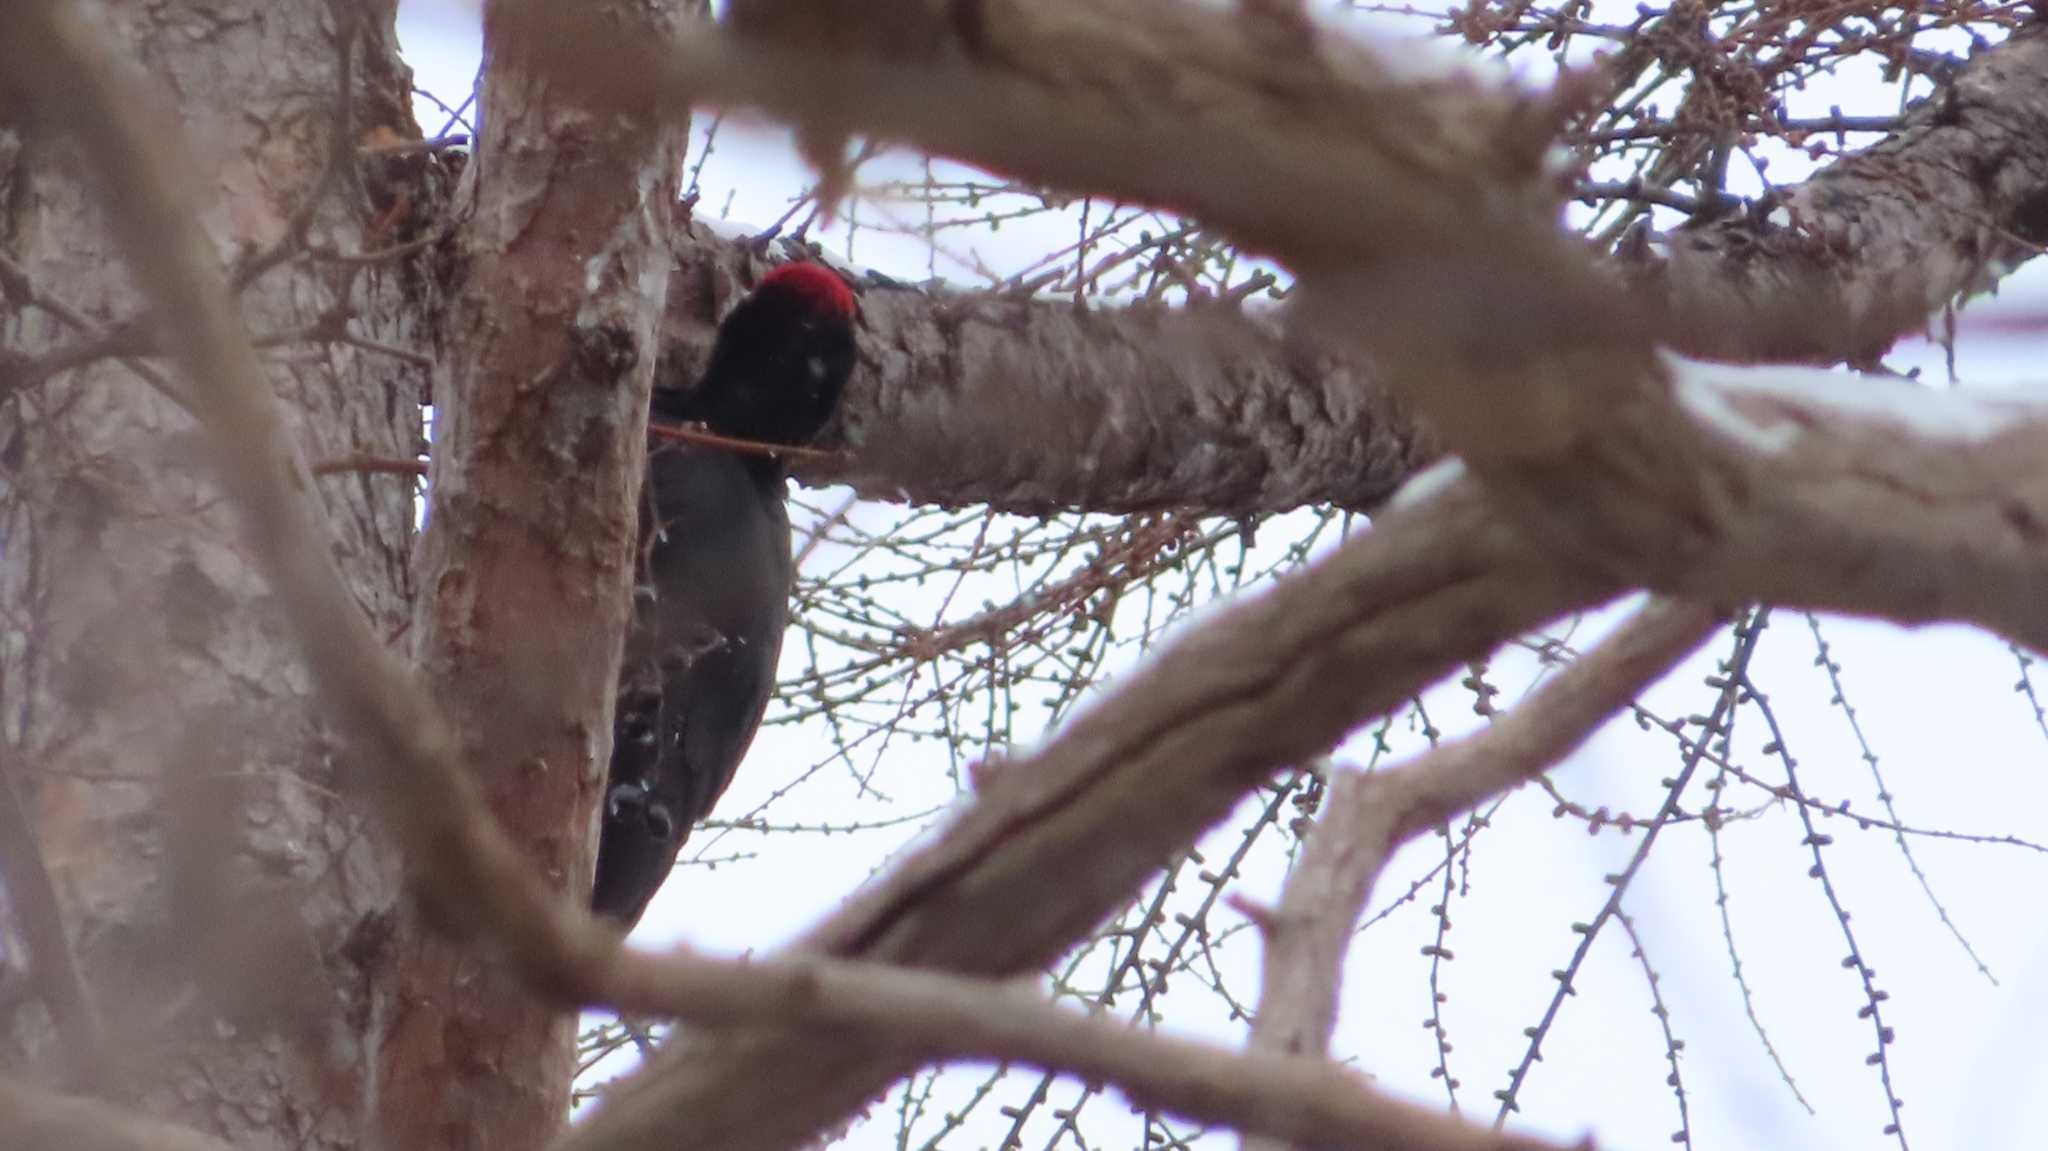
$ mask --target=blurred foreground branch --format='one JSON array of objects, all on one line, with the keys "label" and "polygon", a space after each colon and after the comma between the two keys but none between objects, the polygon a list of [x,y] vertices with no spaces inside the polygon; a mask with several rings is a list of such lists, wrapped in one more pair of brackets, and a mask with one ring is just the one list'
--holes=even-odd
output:
[{"label": "blurred foreground branch", "polygon": [[[1163,1106],[1294,1142],[1477,1148],[1528,1144],[1384,1098],[1314,1061],[1234,1054],[1107,1029],[968,980],[821,959],[821,955],[995,977],[1027,972],[1057,955],[1275,770],[1324,751],[1349,730],[1506,639],[1640,583],[1718,603],[1762,598],[1912,621],[1962,618],[2047,647],[2048,423],[2040,409],[1905,391],[1859,407],[1807,375],[1727,373],[1655,358],[1640,332],[1589,327],[1611,290],[1507,211],[1479,233],[1508,245],[1482,260],[1448,224],[1475,196],[1426,205],[1441,157],[1375,155],[1325,164],[1332,194],[1384,175],[1391,200],[1358,216],[1384,236],[1320,252],[1325,300],[1405,314],[1387,298],[1401,272],[1419,300],[1444,303],[1393,352],[1408,371],[1435,362],[1441,390],[1413,390],[1474,462],[1434,472],[1365,534],[1317,565],[1193,629],[1034,754],[993,769],[984,794],[937,838],[816,929],[790,958],[747,965],[621,951],[613,934],[549,893],[475,797],[439,714],[369,629],[334,571],[305,466],[286,437],[203,233],[176,133],[154,125],[84,25],[64,7],[30,4],[0,58],[70,119],[99,175],[112,221],[153,299],[216,444],[216,463],[354,755],[402,844],[412,883],[449,926],[504,949],[537,989],[560,998],[721,1024],[766,1024],[677,1045],[562,1141],[565,1147],[783,1147],[802,1139],[917,1063],[946,1054],[1034,1060],[1114,1080]],[[1545,273],[1563,270],[1548,329],[1480,330],[1478,302],[1532,302]],[[1247,221],[1247,237],[1279,246],[1307,238],[1301,222],[1269,214]],[[1077,111],[1013,138],[1047,140],[1088,129]],[[863,73],[883,96],[921,78],[874,67]],[[1103,158],[1081,148],[1062,160],[1078,180]],[[1478,115],[1466,129],[1483,139],[1515,115]],[[966,28],[983,59],[1005,27]],[[710,79],[739,83],[731,59],[716,58]],[[1188,32],[1196,49],[1220,49],[1206,25]],[[991,117],[998,84],[966,104]],[[1469,802],[1480,786],[1469,782],[1436,802]],[[1166,163],[1151,180],[1202,176]],[[1472,91],[1419,93],[1453,106]],[[1215,126],[1191,121],[1167,142]],[[858,1028],[821,1037],[820,1022]],[[1532,258],[1508,276],[1501,259]]]}]

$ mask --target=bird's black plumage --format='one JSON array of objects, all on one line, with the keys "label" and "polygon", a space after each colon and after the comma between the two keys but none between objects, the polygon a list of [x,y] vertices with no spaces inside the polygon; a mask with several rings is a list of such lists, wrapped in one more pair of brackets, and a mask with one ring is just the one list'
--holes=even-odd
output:
[{"label": "bird's black plumage", "polygon": [[[773,691],[792,578],[785,470],[774,457],[694,443],[658,440],[651,442],[641,504],[639,572],[616,700],[612,754],[602,815],[592,908],[629,926],[638,920],[696,822],[708,815],[747,751]],[[650,415],[663,423],[701,422],[720,436],[785,445],[806,444],[829,422],[854,361],[854,297],[836,275],[817,264],[791,264],[774,270],[721,324],[708,368],[696,387],[679,396],[657,392]]]}]

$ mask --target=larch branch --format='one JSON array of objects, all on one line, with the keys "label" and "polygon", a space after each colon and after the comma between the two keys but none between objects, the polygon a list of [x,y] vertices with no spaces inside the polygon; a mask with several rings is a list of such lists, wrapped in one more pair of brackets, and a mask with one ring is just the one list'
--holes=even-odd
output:
[{"label": "larch branch", "polygon": [[[1565,667],[1509,712],[1479,732],[1381,773],[1341,770],[1327,791],[1323,809],[1277,904],[1260,922],[1264,951],[1259,1004],[1248,1045],[1250,1050],[1325,1056],[1338,1013],[1344,958],[1383,864],[1399,847],[1440,822],[1524,783],[1568,755],[1618,711],[1710,636],[1720,622],[1709,609],[1670,601],[1651,601],[1588,654]],[[1245,1151],[1275,1151],[1289,1144],[1268,1139],[1246,1139]]]}]

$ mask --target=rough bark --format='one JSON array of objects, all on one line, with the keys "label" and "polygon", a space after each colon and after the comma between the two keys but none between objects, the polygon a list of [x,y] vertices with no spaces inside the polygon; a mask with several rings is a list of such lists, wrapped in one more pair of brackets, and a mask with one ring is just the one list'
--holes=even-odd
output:
[{"label": "rough bark", "polygon": [[[1026,515],[1068,509],[1122,513],[1178,507],[1225,515],[1275,512],[1313,504],[1370,510],[1437,453],[1432,440],[1374,380],[1363,358],[1288,335],[1277,312],[1248,315],[1233,308],[1079,307],[1069,301],[926,290],[870,278],[861,285],[861,364],[842,402],[834,461],[796,460],[793,471],[803,483],[843,483],[871,499],[954,505],[978,504]],[[677,272],[671,287],[661,384],[686,387],[701,367],[720,308],[758,275],[757,247],[687,223],[676,230]]]},{"label": "rough bark", "polygon": [[[865,288],[863,363],[844,406],[846,460],[798,465],[805,480],[838,479],[875,498],[951,503],[979,501],[1027,513],[1061,506],[1120,512],[1174,506],[1231,514],[1324,503],[1368,508],[1440,449],[1353,348],[1286,338],[1245,317],[1108,310],[1079,313],[1064,302],[945,296],[872,284]],[[1736,360],[1868,361],[1952,300],[1991,287],[2042,242],[2048,183],[2048,33],[2025,29],[2006,44],[1976,53],[1884,143],[1846,157],[1751,212],[1626,247],[1614,270],[1632,281],[1631,313],[1683,351]],[[1276,235],[1308,270],[1385,239],[1366,215],[1273,220],[1266,203],[1352,205],[1360,187],[1392,200],[1422,192],[1386,192],[1353,171],[1354,187],[1333,191],[1331,155],[1357,153],[1360,171],[1372,167],[1374,117],[1394,117],[1407,106],[1348,97],[1361,116],[1307,118],[1311,138],[1256,138],[1253,118],[1190,139],[1188,165],[1213,153],[1228,172],[1258,171],[1256,191],[1142,162],[1141,140],[1227,103],[1213,93],[1192,110],[1135,86],[1116,115],[1088,111],[1094,90],[1037,76],[1030,63],[1040,31],[1022,14],[997,20],[967,51],[978,71],[931,60],[926,36],[869,37],[851,29],[827,61],[818,54],[830,20],[686,44],[691,73],[664,61],[604,74],[623,89],[751,100],[800,120],[845,121],[1078,190],[1112,190],[1197,213],[1256,242]],[[1515,166],[1500,133],[1524,133],[1541,110],[1475,89],[1443,94],[1423,84],[1416,95],[1443,97],[1426,115],[1443,123],[1476,109],[1445,157],[1421,170],[1449,188]],[[685,244],[669,328],[684,380],[750,249],[695,230]],[[1457,310],[1485,334],[1553,336],[1559,310],[1542,293],[1570,294],[1546,277],[1569,254],[1546,246],[1521,265],[1538,303],[1470,293]],[[1379,262],[1370,266],[1389,291],[1418,301],[1466,271]],[[1487,269],[1516,265],[1453,229],[1450,245]],[[1210,18],[1140,3],[1113,21],[1183,20]],[[1101,69],[1115,90],[1128,62],[1094,50],[1069,54]],[[1238,103],[1253,106],[1303,97],[1244,85]],[[1259,74],[1262,48],[1245,33],[1240,72]],[[1351,314],[1346,335],[1371,348],[1378,337]],[[803,83],[763,85],[760,76],[803,77]],[[1250,163],[1242,150],[1257,146],[1272,162]]]},{"label": "rough bark", "polygon": [[1741,214],[1666,235],[1663,255],[1647,244],[1631,279],[1665,301],[1672,322],[1666,338],[1675,349],[1711,359],[1869,363],[1947,304],[1996,286],[2001,277],[2048,245],[2048,26],[2024,27],[2003,45],[1978,52],[1931,96],[1913,105],[1896,132]]},{"label": "rough bark", "polygon": [[[584,111],[562,100],[526,66],[526,46],[504,30],[504,4],[486,10],[482,133],[470,169],[470,199],[435,377],[437,436],[416,634],[421,668],[490,804],[547,882],[567,899],[585,899],[593,862],[592,818],[609,756],[612,695],[625,625],[646,408],[671,257],[663,239],[680,180],[682,131],[657,115]],[[505,1149],[538,1145],[565,1117],[574,1055],[574,1015],[531,994],[504,960],[439,932],[434,910],[408,903],[379,996],[377,1076],[368,1108],[390,1146]],[[685,4],[621,2],[598,8],[617,34],[630,39],[669,35]]]},{"label": "rough bark", "polygon": [[[99,1000],[114,1087],[148,1108],[247,1148],[354,1147],[368,1004],[362,948],[393,901],[392,862],[338,792],[337,767],[281,621],[200,461],[195,423],[180,404],[113,359],[99,358],[20,388],[7,406],[0,586],[9,627],[4,659],[4,735],[91,994]],[[96,17],[164,97],[157,113],[205,127],[194,139],[217,206],[205,220],[223,261],[250,271],[306,218],[308,240],[349,253],[392,242],[426,160],[355,162],[354,141],[378,134],[415,135],[388,4],[340,5],[314,1],[257,5],[226,21],[214,5],[177,3],[95,9]],[[0,99],[0,248],[23,274],[0,287],[0,344],[25,357],[92,338],[76,324],[117,325],[141,308],[70,145],[52,122]],[[306,454],[412,455],[420,439],[421,372],[404,357],[333,342],[274,357],[269,374]],[[355,269],[317,260],[272,265],[243,297],[249,326],[270,332],[308,328],[343,310],[363,340],[406,351],[420,346],[428,283],[406,264]],[[394,639],[406,629],[412,484],[402,477],[356,475],[321,483],[335,554],[364,613]],[[7,1022],[7,1061],[47,1069],[50,1032],[38,1008],[17,1008]],[[322,181],[337,153],[350,163]]]},{"label": "rough bark", "polygon": [[[732,30],[689,35],[670,56],[653,53],[581,80],[607,93],[759,106],[822,138],[855,129],[1082,195],[1110,195],[1187,214],[1301,272],[1346,267],[1396,285],[1450,253],[1479,266],[1554,266],[1574,259],[1543,219],[1554,200],[1532,142],[1549,138],[1560,105],[1445,73],[1408,77],[1384,58],[1328,32],[1278,54],[1230,10],[1147,0],[1108,9],[984,0],[969,21],[949,9],[902,16],[914,29],[876,36],[830,1],[765,7],[779,18],[735,21]],[[1983,290],[2039,245],[2048,168],[2040,76],[2048,64],[2048,35],[2033,25],[1974,55],[1889,138],[1744,218],[1691,229],[1668,241],[1674,253],[1638,280],[1638,305],[1658,334],[1695,353],[1734,358],[1866,358],[1960,293]],[[560,45],[566,67],[591,47],[570,33]]]}]

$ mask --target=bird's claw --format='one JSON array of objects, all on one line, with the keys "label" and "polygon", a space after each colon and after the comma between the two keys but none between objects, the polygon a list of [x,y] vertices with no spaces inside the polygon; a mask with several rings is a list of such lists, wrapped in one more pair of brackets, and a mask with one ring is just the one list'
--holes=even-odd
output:
[{"label": "bird's claw", "polygon": [[674,820],[666,805],[654,799],[646,787],[638,783],[623,783],[612,789],[606,800],[607,817],[613,819],[623,819],[630,815],[637,816],[644,824],[649,833],[664,842],[673,837],[675,830]]}]

